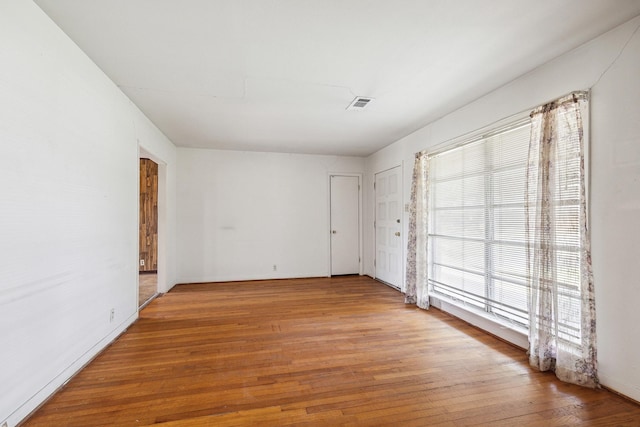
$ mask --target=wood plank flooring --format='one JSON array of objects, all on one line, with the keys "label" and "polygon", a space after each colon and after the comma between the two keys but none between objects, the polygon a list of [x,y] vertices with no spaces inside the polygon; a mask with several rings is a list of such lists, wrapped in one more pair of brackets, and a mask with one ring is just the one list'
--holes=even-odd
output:
[{"label": "wood plank flooring", "polygon": [[425,311],[404,305],[401,294],[366,277],[348,277],[251,282],[181,285],[153,301],[141,313],[140,320],[23,424],[29,426],[244,426],[248,425],[405,426],[548,426],[571,425],[602,426],[640,426],[640,406],[604,390],[591,390],[559,382],[553,374],[535,372],[528,366],[525,353],[435,309]]},{"label": "wood plank flooring", "polygon": [[139,307],[143,306],[148,301],[157,294],[157,273],[139,273]]}]

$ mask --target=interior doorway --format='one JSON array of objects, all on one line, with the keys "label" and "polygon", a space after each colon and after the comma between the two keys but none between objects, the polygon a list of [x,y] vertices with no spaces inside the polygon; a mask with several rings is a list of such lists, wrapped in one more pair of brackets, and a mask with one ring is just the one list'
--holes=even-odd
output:
[{"label": "interior doorway", "polygon": [[138,306],[142,307],[157,295],[158,291],[158,202],[159,167],[157,163],[150,159],[142,157],[139,159],[140,165],[139,206],[139,274],[138,299]]}]

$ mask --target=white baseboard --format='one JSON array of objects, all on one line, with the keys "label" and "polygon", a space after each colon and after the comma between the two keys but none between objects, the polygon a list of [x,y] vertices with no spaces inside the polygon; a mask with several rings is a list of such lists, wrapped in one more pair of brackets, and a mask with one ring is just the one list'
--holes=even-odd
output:
[{"label": "white baseboard", "polygon": [[134,323],[138,317],[138,310],[133,315],[126,319],[105,337],[97,343],[90,349],[77,359],[68,367],[60,373],[34,395],[20,406],[4,421],[8,427],[13,427],[17,425],[29,416],[43,404],[91,361],[105,348],[127,329],[130,325]]},{"label": "white baseboard", "polygon": [[501,339],[524,349],[528,349],[528,338],[525,333],[501,324],[490,318],[467,310],[447,301],[432,296],[430,299],[431,305],[485,331]]}]

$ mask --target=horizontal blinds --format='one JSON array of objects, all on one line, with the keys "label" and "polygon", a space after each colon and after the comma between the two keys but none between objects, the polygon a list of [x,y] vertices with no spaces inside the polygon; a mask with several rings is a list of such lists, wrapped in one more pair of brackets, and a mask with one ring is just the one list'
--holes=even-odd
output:
[{"label": "horizontal blinds", "polygon": [[528,324],[526,276],[525,215],[524,207],[527,159],[531,124],[527,121],[484,137],[460,147],[442,152],[430,159],[430,218],[429,231],[430,259],[429,282],[433,292],[465,303],[471,307],[489,312],[524,326]]}]

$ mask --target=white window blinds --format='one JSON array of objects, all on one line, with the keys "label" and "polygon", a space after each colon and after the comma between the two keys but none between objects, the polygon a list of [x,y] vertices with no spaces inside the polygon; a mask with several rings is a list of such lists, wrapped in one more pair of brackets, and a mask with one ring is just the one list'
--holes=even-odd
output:
[{"label": "white window blinds", "polygon": [[528,119],[462,146],[432,156],[429,161],[430,176],[429,271],[429,283],[433,294],[459,301],[473,309],[485,311],[524,327],[528,325],[526,265],[525,204],[526,170],[531,126]]}]

